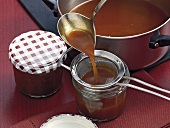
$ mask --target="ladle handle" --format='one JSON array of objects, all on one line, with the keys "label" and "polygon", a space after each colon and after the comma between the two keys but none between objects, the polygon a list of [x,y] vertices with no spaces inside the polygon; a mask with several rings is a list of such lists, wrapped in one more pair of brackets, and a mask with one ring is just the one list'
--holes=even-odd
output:
[{"label": "ladle handle", "polygon": [[120,83],[116,83],[116,85],[121,86],[125,86],[138,90],[149,93],[150,94],[152,94],[156,96],[160,97],[169,101],[170,101],[170,98],[168,97],[153,91],[139,87],[131,84]]},{"label": "ladle handle", "polygon": [[107,0],[100,0],[100,1],[96,7],[93,13],[93,17],[92,20],[94,21],[96,17],[96,15],[101,8]]}]

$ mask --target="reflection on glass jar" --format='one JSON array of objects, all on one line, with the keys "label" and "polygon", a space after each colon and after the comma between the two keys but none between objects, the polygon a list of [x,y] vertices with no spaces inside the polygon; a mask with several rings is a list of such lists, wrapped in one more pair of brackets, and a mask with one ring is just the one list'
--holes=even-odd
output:
[{"label": "reflection on glass jar", "polygon": [[[122,87],[114,85],[115,79],[117,78],[113,78],[112,80],[106,82],[102,85],[91,85],[83,81],[82,82],[83,76],[84,76],[90,71],[92,70],[91,62],[89,58],[85,55],[83,54],[79,54],[72,62],[71,67],[73,79],[72,81],[76,91],[76,97],[78,109],[80,113],[93,120],[94,121],[107,121],[115,118],[119,116],[122,112],[125,106],[126,94],[127,87],[123,86]],[[97,69],[104,69],[113,72],[117,72],[118,75],[119,73],[119,63],[116,59],[115,61],[109,59],[113,56],[109,56],[101,54],[100,56],[96,55],[95,56],[96,63],[97,65]],[[129,76],[129,72],[126,65],[123,63],[126,69],[124,75]],[[119,79],[118,82],[129,83],[129,80],[125,80]],[[100,76],[100,71],[99,74]]]}]

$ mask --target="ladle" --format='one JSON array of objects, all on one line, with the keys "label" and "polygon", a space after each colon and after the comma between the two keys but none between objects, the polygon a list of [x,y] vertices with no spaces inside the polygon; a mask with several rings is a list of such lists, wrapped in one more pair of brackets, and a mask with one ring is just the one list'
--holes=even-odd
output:
[{"label": "ladle", "polygon": [[58,23],[57,25],[59,34],[64,41],[69,45],[73,47],[79,51],[81,52],[83,52],[73,46],[67,41],[66,36],[68,33],[72,31],[77,29],[82,30],[89,32],[92,36],[94,41],[92,42],[94,42],[94,46],[95,46],[96,40],[96,33],[94,25],[94,21],[97,13],[107,0],[101,0],[96,7],[93,13],[93,17],[91,19],[81,14],[77,13],[67,13],[61,16],[59,20],[58,19]]}]

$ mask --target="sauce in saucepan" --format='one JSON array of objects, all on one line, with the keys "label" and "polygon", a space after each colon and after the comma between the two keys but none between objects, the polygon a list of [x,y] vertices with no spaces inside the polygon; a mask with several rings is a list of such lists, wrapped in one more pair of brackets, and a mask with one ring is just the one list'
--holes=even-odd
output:
[{"label": "sauce in saucepan", "polygon": [[[166,14],[160,9],[151,3],[144,0],[108,0],[105,4],[99,11],[96,16],[95,22],[95,26],[97,35],[108,36],[116,37],[129,36],[140,34],[144,33],[158,27],[162,24],[169,18],[167,14]],[[80,13],[90,18],[91,18],[93,13],[94,9],[99,2],[101,0],[92,0],[79,5],[71,10],[71,12],[75,12]]]}]

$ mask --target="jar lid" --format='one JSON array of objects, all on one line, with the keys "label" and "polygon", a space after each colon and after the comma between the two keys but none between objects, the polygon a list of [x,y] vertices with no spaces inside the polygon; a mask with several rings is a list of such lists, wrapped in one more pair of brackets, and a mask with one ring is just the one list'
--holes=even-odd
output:
[{"label": "jar lid", "polygon": [[46,122],[41,125],[40,128],[97,128],[97,126],[93,123],[92,122],[92,121],[87,119],[86,117],[78,115],[65,114],[61,114],[57,116],[54,116],[46,121]]},{"label": "jar lid", "polygon": [[62,55],[67,49],[67,47],[64,41],[58,36],[53,33],[45,31],[38,30],[36,31],[30,31],[22,34],[15,38],[11,43],[9,47],[9,58],[13,65],[18,69],[23,72],[26,72],[31,74],[35,74],[46,73],[50,72],[50,70],[54,70],[59,66],[60,66],[59,60]]}]

